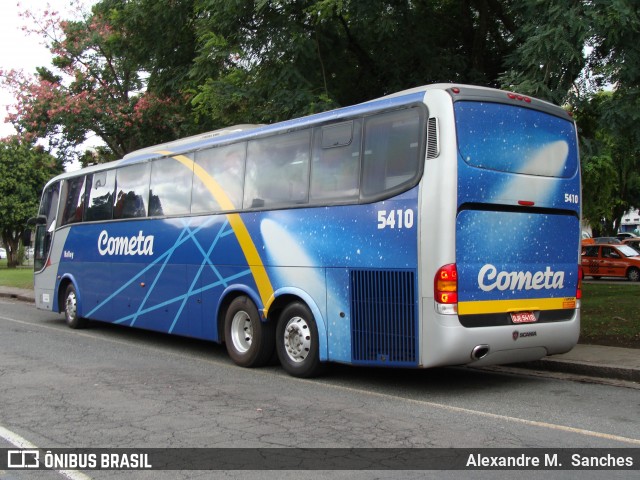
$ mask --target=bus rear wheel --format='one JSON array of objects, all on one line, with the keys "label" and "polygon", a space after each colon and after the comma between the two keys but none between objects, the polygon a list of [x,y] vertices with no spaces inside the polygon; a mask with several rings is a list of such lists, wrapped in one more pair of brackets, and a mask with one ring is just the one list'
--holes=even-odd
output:
[{"label": "bus rear wheel", "polygon": [[302,303],[296,302],[286,307],[282,312],[276,330],[276,351],[282,366],[286,372],[293,376],[308,378],[321,374],[322,366],[319,359],[319,340],[317,327],[312,314],[308,307]]},{"label": "bus rear wheel", "polygon": [[76,329],[87,327],[87,321],[85,318],[78,316],[77,303],[77,297],[76,290],[73,284],[69,284],[66,289],[64,300],[64,311],[66,324],[71,328]]},{"label": "bus rear wheel", "polygon": [[243,295],[234,299],[227,310],[225,317],[225,344],[229,355],[236,364],[243,367],[258,367],[263,366],[270,361],[274,350],[274,325],[270,322],[261,322],[257,308],[250,298]]}]

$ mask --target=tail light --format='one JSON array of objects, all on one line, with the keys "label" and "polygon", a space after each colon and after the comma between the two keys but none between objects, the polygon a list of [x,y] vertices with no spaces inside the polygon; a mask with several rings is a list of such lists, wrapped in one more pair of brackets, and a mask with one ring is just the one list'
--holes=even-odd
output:
[{"label": "tail light", "polygon": [[531,103],[531,98],[526,96],[521,95],[516,93],[508,92],[507,95],[509,99],[514,100],[523,101],[527,103]]},{"label": "tail light", "polygon": [[582,294],[582,282],[584,275],[583,269],[581,265],[578,265],[578,277],[576,294],[576,298],[578,301],[581,300]]},{"label": "tail light", "polygon": [[455,264],[449,264],[441,267],[437,272],[434,281],[434,296],[436,304],[436,309],[438,313],[445,314],[457,314],[458,292],[457,269]]}]

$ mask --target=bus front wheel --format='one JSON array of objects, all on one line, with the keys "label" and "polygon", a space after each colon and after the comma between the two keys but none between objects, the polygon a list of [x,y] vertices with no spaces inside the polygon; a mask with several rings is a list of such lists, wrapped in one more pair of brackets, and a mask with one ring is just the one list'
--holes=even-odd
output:
[{"label": "bus front wheel", "polygon": [[73,284],[69,284],[66,289],[64,300],[64,311],[66,323],[70,328],[77,329],[84,328],[87,324],[87,320],[78,315],[77,304],[77,297],[76,290]]},{"label": "bus front wheel", "polygon": [[282,312],[276,330],[276,351],[282,366],[286,372],[293,376],[307,378],[315,376],[321,373],[321,364],[319,358],[319,340],[317,327],[312,314],[307,306],[299,302],[295,302],[286,307]]},{"label": "bus front wheel", "polygon": [[274,328],[271,322],[261,322],[257,308],[250,298],[243,295],[234,299],[229,306],[225,316],[225,344],[229,355],[236,364],[243,367],[257,367],[264,366],[272,358],[274,347]]}]

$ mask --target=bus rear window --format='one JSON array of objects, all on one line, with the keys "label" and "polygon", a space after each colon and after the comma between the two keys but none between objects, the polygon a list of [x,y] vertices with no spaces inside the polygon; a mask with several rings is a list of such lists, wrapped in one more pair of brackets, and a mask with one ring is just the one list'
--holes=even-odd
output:
[{"label": "bus rear window", "polygon": [[572,122],[546,113],[531,109],[502,104],[468,101],[455,102],[456,125],[459,151],[465,163],[475,167],[506,172],[549,177],[570,178],[575,175],[578,165],[578,159],[575,128]]}]

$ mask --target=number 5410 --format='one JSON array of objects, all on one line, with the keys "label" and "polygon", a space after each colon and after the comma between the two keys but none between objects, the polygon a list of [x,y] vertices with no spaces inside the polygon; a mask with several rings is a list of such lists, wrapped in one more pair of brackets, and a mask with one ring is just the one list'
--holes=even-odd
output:
[{"label": "number 5410", "polygon": [[577,194],[573,194],[565,193],[564,195],[564,199],[565,203],[569,203],[578,204],[579,202],[579,197]]},{"label": "number 5410", "polygon": [[399,209],[395,210],[379,210],[377,220],[378,220],[377,227],[379,229],[391,228],[393,229],[412,228],[414,225],[414,211],[411,209]]}]

